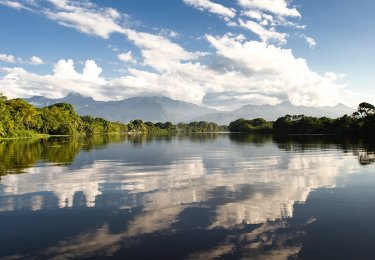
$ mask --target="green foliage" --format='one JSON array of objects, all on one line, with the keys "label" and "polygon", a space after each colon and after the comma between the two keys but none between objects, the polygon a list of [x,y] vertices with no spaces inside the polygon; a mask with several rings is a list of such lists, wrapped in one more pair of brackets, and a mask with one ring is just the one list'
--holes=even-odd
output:
[{"label": "green foliage", "polygon": [[197,132],[212,132],[225,131],[225,127],[218,126],[217,124],[203,121],[186,124],[182,123],[175,125],[170,122],[160,123],[144,122],[140,119],[132,120],[129,124],[125,124],[118,122],[111,122],[101,118],[95,118],[89,115],[85,116],[81,116],[76,113],[72,105],[64,103],[59,103],[40,109],[36,108],[22,99],[17,99],[9,100],[4,96],[0,94],[0,137],[6,138],[15,137],[31,137],[38,134],[79,136],[84,135],[90,136],[106,134],[123,134],[127,133],[150,134],[169,134],[179,132],[184,132],[188,133]]},{"label": "green foliage", "polygon": [[272,133],[277,136],[288,135],[313,135],[322,134],[329,135],[352,136],[371,137],[375,130],[375,107],[374,105],[364,102],[359,105],[357,111],[351,116],[345,115],[336,119],[332,119],[325,117],[318,118],[301,115],[287,115],[277,119],[274,123],[265,121],[266,120],[258,118],[253,120],[239,119],[230,123],[229,128],[230,132],[257,133]]},{"label": "green foliage", "polygon": [[241,118],[229,124],[229,130],[230,132],[249,133],[272,133],[273,124],[261,118],[257,118],[252,120],[248,120]]},{"label": "green foliage", "polygon": [[1,94],[0,95],[0,137],[4,137],[12,135],[9,133],[12,132],[14,128],[14,123],[12,119],[11,118],[10,111],[7,106],[7,98]]},{"label": "green foliage", "polygon": [[375,130],[375,107],[368,103],[363,102],[358,107],[357,111],[351,116],[345,115],[336,119],[331,119],[324,117],[320,118],[303,116],[305,115],[293,116],[287,115],[276,120],[274,124],[274,134],[278,135],[299,134],[322,134],[345,135],[370,137]]},{"label": "green foliage", "polygon": [[83,125],[82,118],[77,114],[75,112],[74,108],[69,104],[62,103],[58,103],[41,109],[41,115],[43,124],[42,125],[42,133],[54,135],[75,135],[83,132]]},{"label": "green foliage", "polygon": [[177,131],[183,133],[211,133],[223,131],[228,131],[225,127],[217,125],[218,124],[211,122],[201,121],[199,122],[192,122],[188,124],[184,123],[178,123],[176,127]]},{"label": "green foliage", "polygon": [[0,94],[0,137],[6,138],[21,137],[32,137],[38,134],[59,135],[88,135],[116,133],[118,134],[127,132],[128,128],[126,125],[118,122],[110,122],[101,118],[94,118],[91,116],[81,116],[76,113],[72,105],[64,103],[59,103],[40,109],[36,108],[22,99],[17,99],[9,100],[4,96]]},{"label": "green foliage", "polygon": [[274,133],[301,134],[328,134],[332,132],[332,127],[334,120],[330,119],[326,117],[319,118],[313,117],[308,117],[303,115],[293,116],[287,115],[280,118],[275,121],[274,126]]},{"label": "green foliage", "polygon": [[118,143],[126,140],[127,136],[123,135],[97,135],[99,136],[81,137],[83,136],[67,137],[55,137],[36,139],[38,138],[10,140],[0,140],[0,176],[10,174],[23,174],[27,168],[41,160],[45,162],[50,162],[55,164],[64,165],[72,163],[78,153],[82,150],[100,149],[111,143]]}]

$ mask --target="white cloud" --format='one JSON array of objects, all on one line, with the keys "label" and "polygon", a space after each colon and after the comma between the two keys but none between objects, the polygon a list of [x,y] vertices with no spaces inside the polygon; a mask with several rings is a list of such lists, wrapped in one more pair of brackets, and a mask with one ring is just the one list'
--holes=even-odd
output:
[{"label": "white cloud", "polygon": [[99,93],[100,88],[106,84],[106,80],[100,77],[101,68],[97,66],[95,62],[90,60],[86,61],[82,73],[77,72],[74,67],[74,62],[71,60],[59,60],[54,67],[53,74],[41,75],[26,71],[25,69],[19,67],[7,68],[2,69],[5,74],[4,78],[0,78],[0,88],[5,94],[11,98],[20,97],[27,97],[35,95],[42,95],[54,98],[61,97],[71,92],[78,92],[84,95],[94,97],[98,99],[104,99],[106,98]]},{"label": "white cloud", "polygon": [[235,9],[226,7],[220,4],[212,2],[213,1],[207,0],[183,0],[184,3],[197,9],[203,11],[207,11],[211,13],[219,15],[223,17],[226,17],[233,18],[237,15]]},{"label": "white cloud", "polygon": [[98,36],[107,39],[111,33],[115,32],[120,33],[124,31],[122,27],[118,23],[121,16],[115,9],[109,8],[97,8],[97,6],[88,2],[84,2],[79,5],[79,4],[66,1],[54,0],[49,1],[54,4],[56,9],[44,11],[48,18],[56,21],[61,25],[74,28],[82,32]]},{"label": "white cloud", "polygon": [[[212,59],[221,61],[220,67],[213,64],[204,65],[200,63],[196,54],[191,53],[159,36],[134,32],[128,33],[135,44],[141,48],[146,64],[154,68],[156,72],[130,68],[127,75],[118,78],[108,79],[100,77],[102,70],[93,60],[86,62],[82,73],[76,72],[73,60],[61,60],[55,64],[53,75],[37,75],[18,68],[5,69],[6,75],[0,81],[0,89],[6,89],[5,94],[11,97],[21,97],[35,95],[45,95],[51,97],[60,97],[72,91],[100,100],[119,99],[143,95],[164,95],[172,98],[194,103],[201,104],[210,93],[217,93],[215,100],[205,104],[223,108],[229,108],[233,103],[241,105],[251,102],[256,103],[263,102],[275,104],[288,98],[293,104],[314,106],[325,105],[334,105],[345,98],[341,93],[342,86],[337,83],[337,75],[333,74],[320,75],[310,70],[305,60],[294,57],[291,50],[282,48],[256,41],[248,41],[242,36],[227,35],[221,37],[207,36],[207,40],[211,44],[215,51]],[[232,104],[220,105],[220,94],[225,93],[229,99],[233,100]],[[157,52],[160,41],[168,45],[167,51],[162,50]]]},{"label": "white cloud", "polygon": [[89,81],[90,81],[97,84],[102,84],[106,81],[104,79],[100,77],[100,76],[102,72],[102,68],[101,68],[92,60],[87,60],[85,63],[83,70],[82,76],[82,80]]},{"label": "white cloud", "polygon": [[297,9],[293,7],[289,9],[289,4],[287,0],[238,0],[239,5],[246,8],[254,8],[260,10],[269,12],[280,16],[297,17],[301,17],[301,15]]},{"label": "white cloud", "polygon": [[43,60],[40,58],[36,56],[32,56],[29,60],[25,60],[21,58],[17,58],[13,55],[7,54],[1,54],[0,52],[0,61],[11,63],[26,64],[39,65],[44,64]]},{"label": "white cloud", "polygon": [[141,49],[142,57],[143,55],[145,65],[150,66],[159,71],[171,70],[175,65],[181,61],[196,60],[202,53],[193,53],[187,51],[179,45],[162,36],[148,33],[138,32],[137,31],[128,29],[125,32],[129,40],[133,42],[137,47]]},{"label": "white cloud", "polygon": [[258,11],[254,10],[249,10],[242,12],[242,15],[244,15],[259,21],[263,20],[262,19],[262,13]]},{"label": "white cloud", "polygon": [[[302,17],[298,10],[294,7],[290,8],[290,1],[284,0],[238,0],[238,5],[242,8],[241,15],[246,17],[248,21],[244,22],[239,18],[240,26],[244,27],[259,35],[263,42],[268,42],[272,39],[280,44],[285,44],[287,39],[288,33],[278,32],[276,28],[279,27],[289,27],[295,29],[303,30],[306,26],[289,19],[297,19]],[[311,46],[311,40],[307,43]]]},{"label": "white cloud", "polygon": [[15,57],[13,55],[5,54],[1,54],[0,52],[0,61],[1,61],[9,63],[15,63],[16,61]]},{"label": "white cloud", "polygon": [[126,62],[130,62],[134,63],[135,61],[134,59],[131,51],[127,51],[129,52],[119,54],[117,57],[118,57],[118,59],[126,63]]},{"label": "white cloud", "polygon": [[4,0],[0,0],[0,5],[4,5],[10,8],[17,9],[15,10],[27,9],[24,5],[18,2]]},{"label": "white cloud", "polygon": [[288,34],[284,33],[280,33],[274,30],[276,29],[273,28],[267,29],[262,26],[263,25],[268,25],[268,21],[266,24],[259,23],[249,20],[245,22],[241,19],[239,19],[239,23],[241,27],[247,28],[260,37],[262,41],[267,42],[276,42],[280,44],[284,44],[286,43]]},{"label": "white cloud", "polygon": [[36,65],[40,65],[44,64],[44,62],[41,58],[36,56],[32,56],[30,59],[30,63]]},{"label": "white cloud", "polygon": [[304,34],[299,35],[304,39],[311,49],[314,49],[317,44],[314,38],[308,36]]},{"label": "white cloud", "polygon": [[[204,54],[189,52],[163,35],[157,35],[149,33],[141,32],[120,26],[119,23],[125,15],[121,14],[113,8],[100,8],[96,5],[88,1],[75,2],[64,0],[48,0],[54,5],[54,9],[42,9],[42,12],[47,15],[50,19],[57,21],[61,25],[74,28],[79,31],[107,39],[111,33],[119,33],[124,35],[141,50],[142,55],[144,59],[144,65],[150,66],[158,70],[168,70],[180,61],[193,60]],[[169,36],[177,36],[175,32],[169,30]]]},{"label": "white cloud", "polygon": [[54,69],[54,73],[53,77],[56,78],[66,80],[78,80],[84,82],[89,82],[100,85],[106,81],[100,77],[102,70],[93,60],[87,60],[84,65],[82,73],[78,73],[75,68],[73,60],[69,59],[70,60],[60,60],[55,64]]},{"label": "white cloud", "polygon": [[60,60],[55,64],[54,69],[54,74],[57,78],[66,79],[76,79],[80,76],[79,75],[75,70],[74,63],[74,61],[70,59],[68,60]]},{"label": "white cloud", "polygon": [[338,78],[332,77],[332,74],[320,75],[310,70],[305,60],[300,58],[295,58],[291,50],[273,46],[254,41],[243,42],[239,41],[234,38],[226,36],[220,38],[216,38],[212,36],[207,36],[208,41],[215,47],[218,55],[225,58],[232,63],[234,67],[243,71],[243,75],[246,75],[248,89],[256,90],[260,91],[267,96],[275,96],[286,95],[293,104],[298,105],[308,105],[313,106],[337,104],[343,98],[340,92],[342,86],[335,81]]},{"label": "white cloud", "polygon": [[[144,68],[130,68],[124,72],[125,76],[112,79],[101,77],[102,69],[92,60],[86,61],[82,73],[75,69],[73,60],[61,60],[56,63],[52,74],[40,75],[29,72],[21,68],[4,68],[5,76],[0,79],[0,86],[9,97],[23,97],[35,95],[43,95],[51,97],[60,97],[72,91],[100,100],[119,99],[142,95],[161,95],[198,104],[206,101],[205,97],[212,95],[217,102],[224,94],[236,104],[241,105],[247,102],[258,103],[256,102],[277,103],[287,99],[297,105],[332,105],[344,99],[340,92],[341,86],[331,74],[320,75],[310,70],[305,59],[295,58],[291,50],[269,45],[270,42],[285,43],[288,34],[275,31],[274,26],[281,23],[281,16],[300,17],[286,4],[283,9],[281,4],[273,11],[260,6],[261,2],[240,0],[248,17],[257,21],[244,21],[239,19],[240,25],[259,35],[263,42],[248,41],[245,36],[229,34],[219,37],[209,35],[205,38],[212,45],[214,53],[210,54],[187,50],[167,37],[126,28],[119,25],[124,16],[112,8],[101,8],[88,1],[78,2],[50,0],[55,8],[46,10],[42,8],[41,12],[62,25],[74,28],[80,31],[107,39],[111,33],[121,33],[140,50],[142,60],[138,64]],[[118,55],[119,60],[132,61],[132,52]],[[205,104],[225,108],[231,104],[218,105],[213,101]],[[266,0],[262,3],[286,3],[285,1]],[[235,21],[225,16],[227,23]],[[12,60],[9,56],[3,56],[3,59]]]}]

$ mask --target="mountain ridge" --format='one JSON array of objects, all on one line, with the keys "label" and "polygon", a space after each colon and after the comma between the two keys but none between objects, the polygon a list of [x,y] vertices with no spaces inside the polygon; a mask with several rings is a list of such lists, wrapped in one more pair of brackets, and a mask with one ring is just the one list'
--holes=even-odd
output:
[{"label": "mountain ridge", "polygon": [[165,122],[169,121],[173,123],[197,121],[208,121],[220,124],[227,124],[239,118],[262,118],[271,121],[288,114],[292,115],[301,114],[308,116],[322,117],[324,116],[334,118],[353,113],[355,110],[341,103],[334,106],[318,107],[295,106],[288,101],[275,105],[256,105],[248,104],[232,111],[221,111],[214,109],[205,107],[179,100],[175,100],[164,96],[150,96],[134,97],[122,100],[114,101],[97,101],[90,97],[86,97],[76,93],[70,93],[65,97],[57,99],[52,99],[41,96],[35,96],[24,100],[38,107],[42,107],[58,103],[71,103],[79,115],[91,115],[95,117],[101,117],[107,120],[123,122],[125,123],[135,119],[142,119],[143,121],[160,122]]}]

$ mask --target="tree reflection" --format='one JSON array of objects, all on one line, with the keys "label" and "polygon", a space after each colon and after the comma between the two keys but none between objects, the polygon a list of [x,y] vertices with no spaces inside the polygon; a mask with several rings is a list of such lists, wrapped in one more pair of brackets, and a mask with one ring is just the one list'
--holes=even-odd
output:
[{"label": "tree reflection", "polygon": [[231,133],[229,136],[231,141],[239,144],[243,144],[243,145],[251,143],[252,144],[258,145],[262,145],[268,143],[270,143],[272,140],[272,135],[262,134],[235,134]]},{"label": "tree reflection", "polygon": [[30,139],[4,140],[0,141],[0,176],[11,174],[20,174],[24,173],[26,168],[34,166],[38,161],[42,161],[59,165],[72,163],[78,153],[82,150],[88,151],[95,149],[101,149],[110,144],[125,141],[127,137],[120,135],[107,135],[105,136],[95,136],[87,138],[56,137],[43,139]]},{"label": "tree reflection", "polygon": [[[143,259],[142,254],[156,258],[161,255],[174,254],[172,258],[211,259],[216,257],[271,259],[296,257],[300,249],[301,229],[317,220],[312,216],[308,215],[295,219],[295,207],[306,202],[311,192],[320,189],[330,189],[336,186],[338,177],[362,167],[353,160],[347,160],[342,151],[357,155],[362,165],[374,162],[374,150],[369,141],[357,140],[339,140],[321,137],[300,137],[277,140],[265,135],[228,135],[212,134],[196,134],[184,136],[152,136],[142,135],[120,136],[97,136],[87,139],[56,138],[41,140],[8,141],[0,143],[2,159],[6,157],[8,162],[2,166],[5,172],[29,167],[41,160],[55,164],[69,164],[77,157],[76,164],[60,167],[49,165],[26,171],[33,174],[16,175],[3,177],[1,190],[3,197],[0,201],[0,211],[6,218],[17,211],[23,214],[27,208],[47,216],[55,208],[60,209],[51,222],[36,220],[33,224],[12,222],[19,229],[37,226],[39,243],[49,247],[35,254],[50,259],[56,255],[68,255],[74,258],[88,258],[99,254],[120,258],[125,255],[133,259]],[[77,219],[87,224],[65,226],[57,233],[59,242],[51,243],[50,229],[66,221],[66,215],[68,220]],[[80,150],[86,151],[102,149],[108,146],[104,151],[96,152],[89,156],[77,156]],[[26,244],[35,239],[19,235],[16,242]],[[6,233],[3,228],[4,238],[14,233],[12,228]],[[152,248],[160,248],[159,255],[153,253]],[[69,227],[72,231],[69,236],[65,232]],[[121,145],[110,145],[121,141]]]},{"label": "tree reflection", "polygon": [[[0,176],[8,174],[23,174],[25,169],[34,165],[40,160],[46,162],[57,164],[69,164],[73,162],[76,156],[81,150],[86,151],[103,149],[113,143],[129,142],[136,147],[140,147],[147,143],[156,142],[170,142],[174,139],[181,141],[188,140],[192,142],[196,142],[203,143],[216,140],[224,135],[216,133],[209,133],[199,134],[195,134],[174,136],[170,135],[158,135],[154,136],[141,134],[135,135],[106,135],[94,136],[87,138],[56,137],[47,139],[32,139],[4,140],[0,141]],[[293,152],[304,152],[319,149],[325,150],[330,149],[337,149],[341,150],[345,153],[352,153],[356,155],[361,165],[367,165],[375,162],[375,146],[373,140],[351,139],[348,138],[344,139],[333,136],[291,136],[283,138],[264,135],[229,134],[230,141],[239,145],[253,144],[257,146],[261,146],[268,143],[276,143],[277,147],[281,150]]]},{"label": "tree reflection", "polygon": [[205,143],[207,142],[216,140],[220,135],[219,133],[192,133],[188,135],[180,135],[178,136],[179,140],[185,140],[187,139],[192,142]]},{"label": "tree reflection", "polygon": [[279,137],[274,137],[273,141],[275,142],[280,150],[284,150],[290,152],[305,152],[317,149],[327,150],[330,149],[340,150],[346,153],[351,153],[357,156],[358,160],[361,165],[367,165],[375,163],[375,144],[374,140],[353,138],[343,138],[335,136],[328,136],[324,135],[320,136],[313,136],[295,135],[297,136]]},{"label": "tree reflection", "polygon": [[43,148],[42,140],[16,140],[12,141],[8,140],[4,140],[0,142],[0,175],[5,175],[10,173],[14,174],[18,174],[23,173],[23,169],[35,164],[41,157]]}]

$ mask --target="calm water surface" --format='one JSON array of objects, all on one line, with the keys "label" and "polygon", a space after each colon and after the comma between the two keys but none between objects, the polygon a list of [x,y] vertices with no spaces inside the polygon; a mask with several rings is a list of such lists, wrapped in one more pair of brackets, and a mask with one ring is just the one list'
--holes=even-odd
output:
[{"label": "calm water surface", "polygon": [[106,258],[110,256],[123,259],[347,259],[375,259],[375,141],[334,140],[323,138],[284,140],[275,140],[271,137],[219,134],[209,134],[177,137],[100,137],[82,140],[65,139],[0,141],[0,258]]}]

